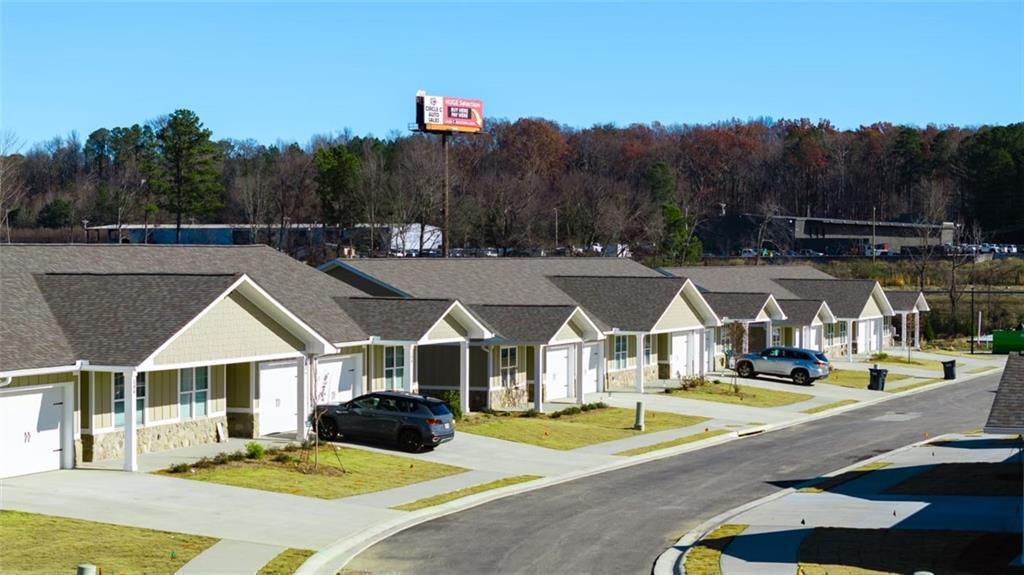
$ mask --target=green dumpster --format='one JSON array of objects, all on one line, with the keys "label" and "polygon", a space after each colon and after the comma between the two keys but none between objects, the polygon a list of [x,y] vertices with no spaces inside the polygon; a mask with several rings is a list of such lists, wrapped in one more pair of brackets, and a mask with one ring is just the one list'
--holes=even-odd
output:
[{"label": "green dumpster", "polygon": [[1024,351],[1024,330],[994,330],[993,334],[992,353],[1003,354],[1009,353],[1015,351]]}]

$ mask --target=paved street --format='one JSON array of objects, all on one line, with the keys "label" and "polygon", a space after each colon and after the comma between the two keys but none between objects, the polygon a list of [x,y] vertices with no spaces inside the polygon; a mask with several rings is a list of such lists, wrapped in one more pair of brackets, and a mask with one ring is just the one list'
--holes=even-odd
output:
[{"label": "paved street", "polygon": [[378,573],[419,573],[425,569],[445,573],[648,573],[657,556],[693,526],[721,512],[784,487],[919,440],[925,436],[980,428],[991,404],[999,376],[990,375],[966,383],[914,395],[802,425],[576,481],[504,499],[426,523],[396,535],[368,549],[349,564],[348,569]]}]

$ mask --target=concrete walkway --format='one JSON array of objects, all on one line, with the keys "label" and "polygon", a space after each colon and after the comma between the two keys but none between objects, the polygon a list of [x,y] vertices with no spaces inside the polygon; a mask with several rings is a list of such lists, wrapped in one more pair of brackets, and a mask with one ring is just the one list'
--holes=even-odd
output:
[{"label": "concrete walkway", "polygon": [[205,550],[190,561],[177,571],[177,575],[208,575],[212,574],[229,575],[251,575],[257,572],[267,563],[287,548],[283,547],[235,540],[223,539]]},{"label": "concrete walkway", "polygon": [[[955,441],[924,444],[878,456],[875,460],[889,463],[885,467],[823,492],[783,492],[738,513],[724,513],[719,520],[723,523],[747,525],[746,529],[724,550],[721,560],[722,575],[791,575],[797,571],[799,547],[815,527],[862,529],[950,530],[1021,533],[1020,496],[973,496],[889,494],[886,490],[941,463],[1003,462],[1021,465],[1021,456],[1014,444],[998,441],[996,436],[957,437]],[[714,526],[706,525],[701,528],[703,533],[713,530]]]}]

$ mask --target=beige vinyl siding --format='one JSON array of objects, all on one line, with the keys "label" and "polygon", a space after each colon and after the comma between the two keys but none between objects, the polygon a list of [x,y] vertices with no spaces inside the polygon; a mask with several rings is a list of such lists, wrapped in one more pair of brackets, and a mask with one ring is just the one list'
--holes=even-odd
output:
[{"label": "beige vinyl siding", "polygon": [[878,317],[883,315],[881,309],[876,301],[875,297],[873,294],[867,302],[859,317],[864,318]]},{"label": "beige vinyl siding", "polygon": [[373,391],[379,391],[384,389],[384,348],[381,346],[370,346],[370,361],[367,365],[372,365],[371,372],[372,376],[370,390]]},{"label": "beige vinyl siding", "polygon": [[219,302],[194,324],[172,341],[153,361],[158,365],[180,363],[211,362],[219,360],[302,352],[305,345],[295,336],[274,321],[254,304],[235,291]]},{"label": "beige vinyl siding", "polygon": [[755,321],[766,321],[771,319],[769,315],[766,310],[766,307],[763,307],[760,311],[756,317]]},{"label": "beige vinyl siding", "polygon": [[582,340],[584,336],[584,331],[578,323],[578,320],[574,317],[569,320],[566,324],[562,326],[552,339],[552,343],[573,342]]},{"label": "beige vinyl siding", "polygon": [[33,386],[40,385],[49,385],[61,383],[76,382],[76,376],[74,372],[63,372],[58,373],[38,375],[13,377],[9,387]]},{"label": "beige vinyl siding", "polygon": [[162,371],[147,372],[146,376],[147,386],[147,412],[145,418],[145,423],[149,423],[178,419],[178,370],[160,370]]},{"label": "beige vinyl siding", "polygon": [[669,361],[669,349],[671,337],[671,334],[665,333],[661,334],[657,334],[656,339],[656,344],[652,349],[652,356],[656,356],[658,361]]},{"label": "beige vinyl siding", "polygon": [[699,328],[703,325],[696,309],[680,293],[673,300],[655,326],[656,331],[668,330],[669,331],[680,331],[690,329]]},{"label": "beige vinyl siding", "polygon": [[426,341],[440,341],[466,337],[467,332],[464,327],[460,324],[449,314],[436,324],[428,333],[426,337]]},{"label": "beige vinyl siding", "polygon": [[79,431],[83,428],[88,428],[91,420],[91,408],[89,386],[90,372],[79,372],[79,383],[78,402],[80,407],[77,411],[79,414]]},{"label": "beige vinyl siding", "polygon": [[[605,349],[605,355],[607,362],[608,371],[615,371],[615,357],[614,355],[616,338],[625,338],[627,341],[627,346],[626,369],[635,368],[637,348],[636,349],[637,337],[630,333],[629,335],[611,335],[606,338]],[[656,349],[652,347],[652,361],[656,361]],[[647,335],[645,338],[651,336]]]},{"label": "beige vinyl siding", "polygon": [[208,415],[220,414],[226,412],[226,365],[215,365],[210,368],[210,392],[208,410]]},{"label": "beige vinyl siding", "polygon": [[251,364],[247,362],[226,365],[226,371],[226,403],[228,408],[234,408],[245,409],[250,408],[251,387]]},{"label": "beige vinyl siding", "polygon": [[93,388],[93,398],[96,402],[94,417],[94,429],[106,429],[113,426],[112,407],[112,374],[109,372],[92,372],[91,377]]},{"label": "beige vinyl siding", "polygon": [[[528,375],[527,368],[527,357],[530,353],[527,346],[516,346],[516,385],[523,385],[532,376]],[[511,346],[493,346],[491,354],[492,374],[490,383],[492,388],[501,388],[501,353],[500,351],[502,347],[513,347]]]}]

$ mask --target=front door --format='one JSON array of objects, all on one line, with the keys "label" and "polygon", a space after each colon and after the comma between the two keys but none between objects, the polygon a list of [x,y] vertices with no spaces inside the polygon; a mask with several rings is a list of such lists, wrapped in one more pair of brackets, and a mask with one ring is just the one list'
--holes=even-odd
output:
[{"label": "front door", "polygon": [[584,360],[584,371],[583,388],[584,394],[589,393],[596,393],[598,390],[598,382],[601,357],[601,343],[590,343],[583,346]]},{"label": "front door", "polygon": [[322,358],[317,362],[317,386],[316,393],[317,403],[342,403],[352,399],[356,388],[362,377],[362,355],[349,355],[340,357]]},{"label": "front door", "polygon": [[671,359],[670,364],[671,374],[671,378],[684,378],[690,375],[690,363],[689,359],[691,355],[691,335],[687,332],[685,333],[674,333],[671,337]]},{"label": "front door", "polygon": [[547,349],[545,360],[545,387],[547,394],[547,401],[569,397],[570,369],[569,365],[570,355],[570,348],[566,346]]},{"label": "front door", "polygon": [[259,365],[258,378],[259,418],[259,434],[264,435],[285,432],[292,432],[296,430],[297,418],[298,368],[295,360],[290,361],[265,363]]}]

